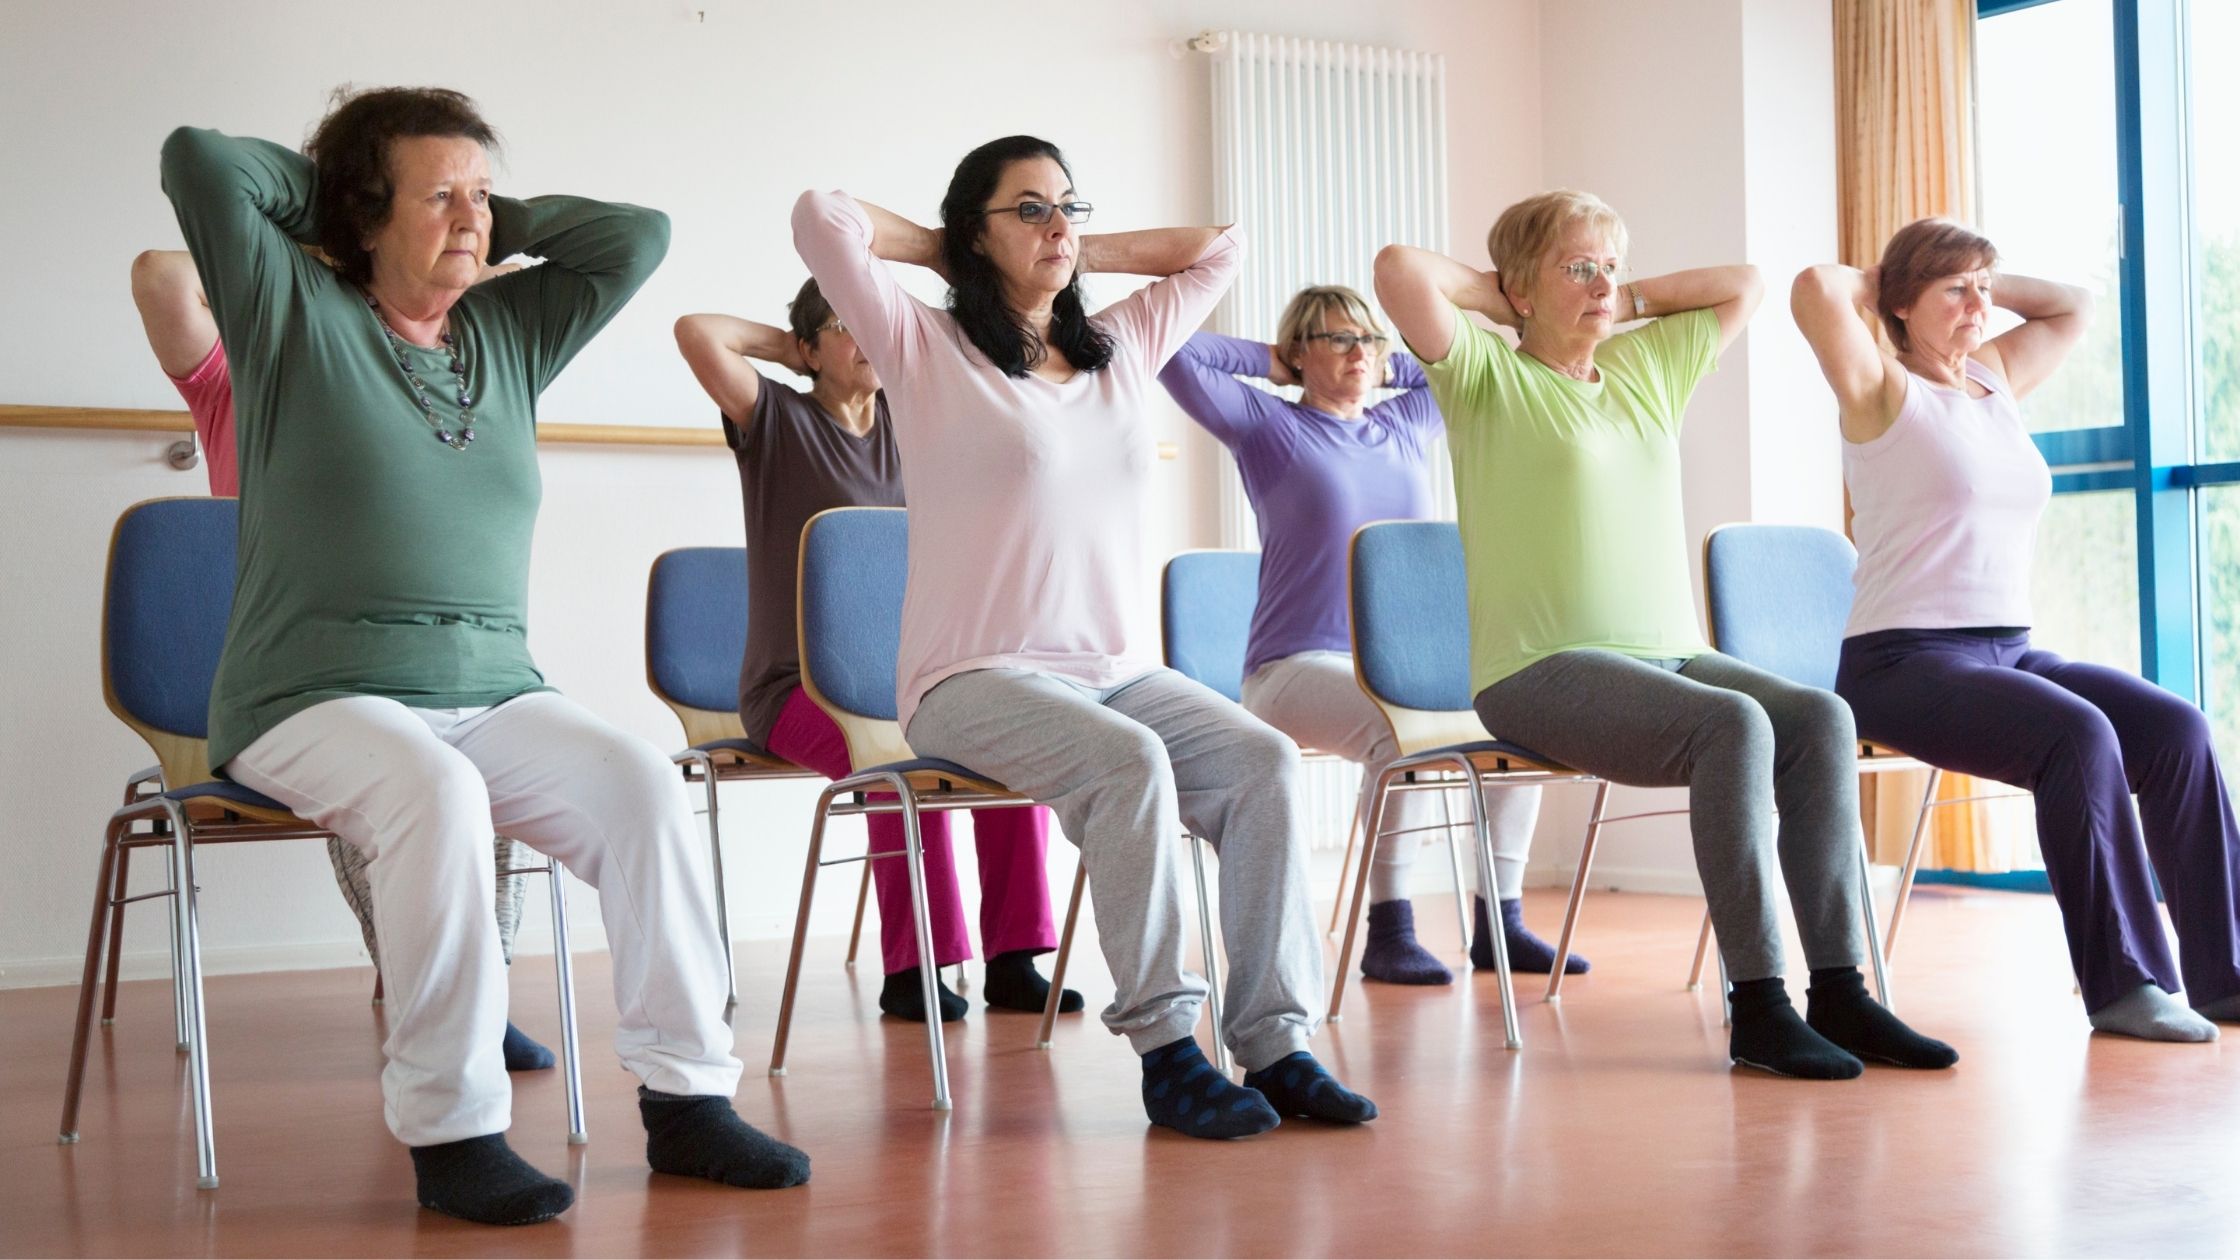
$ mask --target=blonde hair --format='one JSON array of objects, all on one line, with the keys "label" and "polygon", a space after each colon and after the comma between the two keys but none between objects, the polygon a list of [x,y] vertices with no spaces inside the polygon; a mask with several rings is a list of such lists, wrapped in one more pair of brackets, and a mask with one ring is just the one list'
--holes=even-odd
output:
[{"label": "blonde hair", "polygon": [[1606,237],[1622,259],[1628,244],[1627,228],[1615,210],[1593,194],[1561,188],[1527,198],[1505,209],[1488,234],[1488,252],[1509,294],[1530,296],[1543,264],[1556,248],[1567,227],[1580,222]]},{"label": "blonde hair", "polygon": [[1296,373],[1299,369],[1297,358],[1303,351],[1303,344],[1308,334],[1325,330],[1334,315],[1350,319],[1357,327],[1380,336],[1389,335],[1360,293],[1346,286],[1324,285],[1302,289],[1288,303],[1279,320],[1275,344],[1279,355]]}]

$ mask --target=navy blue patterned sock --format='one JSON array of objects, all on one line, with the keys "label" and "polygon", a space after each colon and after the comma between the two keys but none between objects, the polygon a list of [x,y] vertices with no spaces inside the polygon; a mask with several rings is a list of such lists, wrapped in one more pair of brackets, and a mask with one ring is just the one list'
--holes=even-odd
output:
[{"label": "navy blue patterned sock", "polygon": [[496,1225],[521,1225],[552,1219],[573,1204],[573,1192],[565,1182],[546,1176],[514,1154],[501,1132],[447,1143],[409,1147],[416,1172],[418,1202],[424,1207],[476,1223]]},{"label": "navy blue patterned sock", "polygon": [[1445,985],[1453,982],[1452,972],[1419,944],[1415,934],[1412,902],[1402,899],[1370,904],[1367,936],[1360,963],[1364,977],[1389,983],[1421,985]]},{"label": "navy blue patterned sock", "polygon": [[1812,1029],[1854,1056],[1902,1067],[1928,1069],[1950,1068],[1958,1061],[1957,1051],[1946,1043],[1918,1034],[1868,995],[1863,977],[1856,966],[1811,970],[1806,1021]]},{"label": "navy blue patterned sock", "polygon": [[1784,1076],[1811,1079],[1839,1080],[1859,1077],[1865,1068],[1857,1058],[1809,1027],[1793,1006],[1779,976],[1733,984],[1731,989],[1732,1021],[1730,1032],[1730,1059],[1737,1064]]},{"label": "navy blue patterned sock", "polygon": [[[880,1009],[888,1015],[915,1022],[924,1022],[925,1018],[921,973],[919,968],[910,968],[886,975],[879,1001]],[[948,988],[936,970],[937,997],[943,1022],[953,1022],[964,1018],[969,1008],[965,999]]]},{"label": "navy blue patterned sock", "polygon": [[1279,1114],[1346,1123],[1361,1123],[1377,1118],[1379,1110],[1372,1101],[1345,1088],[1306,1051],[1298,1051],[1245,1077],[1245,1086],[1259,1091]]},{"label": "navy blue patterned sock", "polygon": [[1258,1091],[1237,1085],[1215,1070],[1193,1039],[1183,1038],[1143,1054],[1143,1098],[1147,1116],[1153,1123],[1199,1138],[1237,1138],[1255,1135],[1276,1128],[1281,1118]]},{"label": "navy blue patterned sock", "polygon": [[532,1039],[509,1021],[506,1027],[502,1047],[505,1066],[508,1072],[547,1070],[553,1068],[556,1062],[554,1054],[546,1047]]},{"label": "navy blue patterned sock", "polygon": [[737,1115],[728,1098],[713,1095],[679,1096],[639,1087],[640,1114],[647,1132],[647,1160],[655,1172],[696,1177],[744,1188],[786,1188],[809,1181],[811,1160],[805,1153],[750,1126]]},{"label": "navy blue patterned sock", "polygon": [[[984,979],[984,997],[989,1007],[1041,1014],[1045,1010],[1051,983],[1034,967],[1034,950],[1014,950],[995,955],[987,961]],[[1077,1013],[1085,1008],[1081,993],[1067,988],[1060,996],[1059,1013]]]},{"label": "navy blue patterned sock", "polygon": [[[1524,924],[1520,897],[1500,901],[1504,930],[1512,973],[1546,974],[1554,967],[1555,947],[1529,930]],[[1490,926],[1486,898],[1475,897],[1475,925],[1470,957],[1474,968],[1493,971],[1495,963],[1489,936]],[[1584,974],[1592,968],[1589,960],[1574,950],[1566,959],[1565,975]]]}]

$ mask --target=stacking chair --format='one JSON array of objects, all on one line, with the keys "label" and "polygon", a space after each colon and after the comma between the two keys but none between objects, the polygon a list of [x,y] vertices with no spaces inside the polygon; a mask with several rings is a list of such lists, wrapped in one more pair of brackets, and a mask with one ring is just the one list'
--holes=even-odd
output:
[{"label": "stacking chair", "polygon": [[[1482,806],[1482,788],[1565,782],[1597,785],[1587,839],[1552,979],[1559,983],[1594,841],[1602,825],[1625,819],[1605,817],[1609,785],[1507,741],[1490,738],[1472,707],[1469,673],[1469,628],[1460,533],[1452,522],[1394,521],[1370,523],[1354,533],[1349,553],[1349,601],[1356,679],[1390,725],[1401,755],[1365,787],[1363,837],[1329,1009],[1332,1022],[1338,1020],[1377,842],[1394,833],[1384,828],[1384,808],[1395,792],[1458,790],[1468,802],[1481,890],[1493,895],[1492,837]],[[1521,1047],[1505,938],[1497,931],[1492,936],[1508,1048]],[[1552,984],[1548,1001],[1560,1000]]]},{"label": "stacking chair", "polygon": [[[1034,801],[954,762],[915,756],[904,740],[898,717],[896,667],[908,561],[907,515],[899,508],[837,508],[818,513],[803,527],[797,608],[803,687],[839,727],[856,771],[827,785],[817,800],[770,1068],[772,1076],[782,1076],[817,875],[824,866],[902,857],[908,872],[925,1010],[931,1015],[939,1011],[919,817],[924,812],[1033,805]],[[903,852],[826,859],[823,854],[826,825],[831,817],[900,813],[906,834]],[[1077,875],[1037,1044],[1048,1049],[1086,877]],[[937,1110],[951,1110],[942,1021],[936,1016],[924,1021]],[[1218,984],[1213,1015],[1219,1029]]]},{"label": "stacking chair", "polygon": [[[1704,576],[1712,644],[1720,651],[1753,666],[1804,685],[1832,691],[1851,603],[1857,555],[1850,541],[1834,531],[1814,527],[1732,523],[1711,530],[1704,541]],[[1888,1005],[1885,970],[1894,950],[1934,808],[2027,795],[2012,791],[1936,800],[1941,771],[1888,746],[1860,741],[1859,770],[1864,774],[1926,769],[1929,778],[1916,817],[1888,927],[1877,948],[1870,890],[1868,925],[1881,998]],[[1691,984],[1696,982],[1709,936],[1708,918],[1701,934]],[[1868,858],[1862,846],[1862,875]]]},{"label": "stacking chair", "polygon": [[[655,558],[648,581],[645,639],[648,687],[679,717],[689,746],[671,757],[689,783],[702,787],[708,832],[727,982],[726,1017],[738,1001],[721,843],[718,784],[726,782],[816,778],[820,776],[777,757],[747,737],[738,710],[740,671],[748,628],[748,592],[745,549],[698,547],[669,550]],[[859,896],[856,928],[860,934],[863,905]]]},{"label": "stacking chair", "polygon": [[[105,946],[108,954],[102,1023],[113,1023],[124,909],[133,902],[168,899],[176,1043],[187,1055],[197,1143],[198,1188],[215,1189],[217,1181],[194,863],[196,847],[218,843],[333,838],[268,797],[213,775],[207,761],[207,708],[233,599],[238,503],[235,499],[167,498],[139,502],[121,515],[111,539],[102,622],[103,690],[109,709],[152,746],[159,763],[128,778],[122,806],[109,817],[99,862],[59,1139],[74,1144]],[[515,868],[499,874],[549,873],[570,1143],[586,1142],[562,866],[551,859],[541,866]],[[167,849],[165,890],[129,895],[129,856],[142,847]]]}]

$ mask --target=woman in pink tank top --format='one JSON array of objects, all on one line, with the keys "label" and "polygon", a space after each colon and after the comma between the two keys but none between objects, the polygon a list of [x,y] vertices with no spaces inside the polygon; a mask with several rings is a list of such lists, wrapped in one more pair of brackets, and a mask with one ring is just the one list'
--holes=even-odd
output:
[{"label": "woman in pink tank top", "polygon": [[[2186,700],[2124,671],[2074,661],[2031,647],[2029,589],[2037,523],[2051,492],[2050,472],[2023,424],[2018,403],[2059,367],[2089,322],[2090,295],[2067,285],[1993,272],[1998,257],[1989,240],[1944,219],[1923,219],[1897,232],[1874,271],[1820,265],[1799,274],[1791,307],[1838,399],[1859,564],[1835,690],[1853,706],[1859,734],[1946,769],[2028,788],[2035,796],[2039,837],[2091,1025],[2099,1030],[2162,1041],[2208,1041],[2240,1014],[2240,838],[2204,716]],[[2179,938],[2175,963],[2157,915],[2154,877],[2159,877]],[[2022,324],[1996,337],[1985,336],[1992,306],[2022,316]],[[1878,317],[1895,352],[1878,347],[1862,314]]]}]

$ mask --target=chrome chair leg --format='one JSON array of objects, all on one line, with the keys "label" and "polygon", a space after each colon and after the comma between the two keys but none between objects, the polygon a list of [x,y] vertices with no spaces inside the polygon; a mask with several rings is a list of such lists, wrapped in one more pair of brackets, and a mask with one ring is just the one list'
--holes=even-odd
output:
[{"label": "chrome chair leg", "polygon": [[196,887],[194,877],[191,830],[183,808],[174,803],[168,806],[172,833],[171,851],[180,905],[180,948],[187,980],[185,991],[189,1013],[189,1067],[197,1136],[198,1189],[215,1189],[219,1183],[215,1158],[213,1117],[209,1076],[209,1048],[201,962]]},{"label": "chrome chair leg", "polygon": [[1353,861],[1367,811],[1372,783],[1371,777],[1364,775],[1357,793],[1356,806],[1349,824],[1349,830],[1336,885],[1338,893],[1334,898],[1328,935],[1336,937],[1345,900],[1343,895],[1349,870]]},{"label": "chrome chair leg", "polygon": [[768,1073],[775,1078],[786,1075],[785,1058],[815,883],[820,866],[821,851],[830,805],[837,792],[829,787],[821,793],[816,805],[791,950]]},{"label": "chrome chair leg", "polygon": [[1220,968],[1203,858],[1206,843],[1197,837],[1186,835],[1185,842],[1190,848],[1195,879],[1210,1013],[1212,1019],[1217,1069],[1225,1076],[1232,1072],[1223,1013]]},{"label": "chrome chair leg", "polygon": [[[1336,968],[1326,1022],[1335,1023],[1342,1019],[1342,1002],[1368,883],[1367,874],[1374,859],[1378,837],[1381,832],[1384,811],[1390,797],[1388,786],[1393,775],[1388,772],[1376,777],[1362,834],[1361,855],[1355,874],[1355,881]],[[1344,901],[1344,890],[1341,885],[1340,896]]]},{"label": "chrome chair leg", "polygon": [[101,976],[101,951],[105,942],[108,917],[112,912],[112,887],[121,834],[130,824],[113,819],[108,825],[95,882],[95,894],[84,962],[62,1115],[58,1133],[58,1142],[67,1145],[79,1141],[77,1121],[85,1072],[95,1018],[96,988]]},{"label": "chrome chair leg", "polygon": [[129,889],[128,871],[131,850],[120,845],[116,851],[116,867],[112,893],[105,981],[103,991],[100,1023],[102,1027],[114,1026],[125,907]]},{"label": "chrome chair leg", "polygon": [[186,984],[185,961],[178,947],[183,900],[180,896],[175,869],[167,860],[164,864],[165,881],[169,894],[166,898],[169,933],[166,946],[172,978],[172,999],[175,1027],[175,1050],[180,1053],[187,1052],[192,1035],[185,996]]},{"label": "chrome chair leg", "polygon": [[[1467,957],[1471,943],[1473,925],[1468,905],[1460,853],[1461,839],[1452,816],[1450,791],[1440,790],[1439,795],[1443,820],[1442,835],[1446,842],[1454,888],[1453,892],[1462,952]],[[1476,800],[1473,816],[1482,815],[1484,807],[1481,788],[1473,775],[1470,780],[1470,790]],[[1492,885],[1481,885],[1480,895]]]},{"label": "chrome chair leg", "polygon": [[[720,826],[719,784],[712,758],[703,755],[697,761],[702,777],[705,795],[708,836],[712,867],[717,918],[723,954],[727,993],[725,1015],[727,1021],[738,1002],[733,941],[728,919],[728,896],[724,868]],[[558,883],[556,862],[554,882]]]},{"label": "chrome chair leg", "polygon": [[934,1088],[933,1110],[946,1111],[952,1109],[945,1055],[945,1046],[938,997],[938,968],[931,938],[929,901],[924,878],[921,826],[913,788],[898,775],[893,781],[900,801],[905,833],[907,867],[914,914],[914,929],[917,940],[928,1049]]},{"label": "chrome chair leg", "polygon": [[1881,948],[1877,910],[1873,892],[1871,863],[1863,836],[1858,851],[1858,860],[1866,942],[1874,976],[1877,999],[1886,1008],[1893,1008],[1885,958]]},{"label": "chrome chair leg", "polygon": [[873,884],[872,861],[866,860],[862,874],[844,967],[852,971],[856,965],[868,900]]},{"label": "chrome chair leg", "polygon": [[1054,1025],[1062,997],[1064,980],[1072,949],[1087,878],[1085,863],[1077,867],[1051,979],[1049,993],[1042,1016],[1036,1048],[1047,1051],[1051,1048]]},{"label": "chrome chair leg", "polygon": [[[1458,758],[1471,786],[1471,817],[1474,828],[1480,889],[1490,893],[1495,890],[1493,839],[1482,793],[1478,787],[1477,778],[1466,758]],[[1515,1006],[1510,962],[1505,931],[1491,927],[1489,934],[1500,992],[1506,1047],[1512,1050],[1521,1049],[1521,1031]]]},{"label": "chrome chair leg", "polygon": [[1885,964],[1892,960],[1910,895],[1918,870],[1924,841],[1942,771],[1932,767],[1929,771],[1927,782],[1895,898],[1888,930],[1883,935],[1883,949],[1881,957]]},{"label": "chrome chair leg", "polygon": [[1713,927],[1710,913],[1707,906],[1702,923],[1686,987],[1688,992],[1696,992],[1700,990],[1700,983],[1709,947],[1713,937]]},{"label": "chrome chair leg", "polygon": [[565,868],[559,860],[548,856],[554,950],[561,1034],[561,1063],[564,1076],[568,1119],[568,1144],[583,1145],[588,1141],[585,1113],[582,1095],[577,1018],[574,999],[572,959],[567,911],[565,905]]},{"label": "chrome chair leg", "polygon": [[1572,886],[1552,968],[1545,1000],[1551,1002],[1560,1001],[1560,993],[1595,849],[1604,821],[1611,784],[1604,780],[1598,783],[1592,813]]}]

